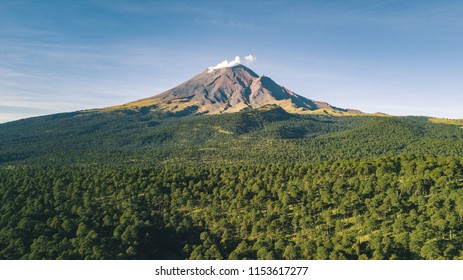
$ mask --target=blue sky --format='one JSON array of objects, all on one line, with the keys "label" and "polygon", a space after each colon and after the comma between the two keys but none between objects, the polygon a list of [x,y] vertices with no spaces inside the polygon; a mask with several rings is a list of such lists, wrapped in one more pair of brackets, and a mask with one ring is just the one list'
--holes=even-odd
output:
[{"label": "blue sky", "polygon": [[96,0],[66,1],[0,0],[0,122],[33,116],[115,105],[154,95],[173,87],[225,59],[231,60],[236,56],[254,55],[258,59],[250,67],[259,74],[264,74],[301,95],[340,107],[357,109],[367,112],[383,112],[396,115],[422,115],[463,119],[463,3],[459,1],[347,1],[150,1]]}]

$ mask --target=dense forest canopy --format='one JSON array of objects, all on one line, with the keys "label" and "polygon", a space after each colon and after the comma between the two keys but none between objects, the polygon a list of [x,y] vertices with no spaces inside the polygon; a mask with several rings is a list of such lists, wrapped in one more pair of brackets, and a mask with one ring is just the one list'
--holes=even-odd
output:
[{"label": "dense forest canopy", "polygon": [[79,112],[35,118],[0,125],[0,258],[5,259],[451,259],[463,259],[463,130],[457,125],[431,123],[426,117],[375,117],[369,116],[335,117],[323,115],[292,115],[277,107],[266,107],[240,113],[211,116],[182,116],[144,111]]}]

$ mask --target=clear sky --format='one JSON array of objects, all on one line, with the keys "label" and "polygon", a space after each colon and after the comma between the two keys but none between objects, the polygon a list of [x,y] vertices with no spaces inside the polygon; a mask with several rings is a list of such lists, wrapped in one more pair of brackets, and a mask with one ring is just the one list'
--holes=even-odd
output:
[{"label": "clear sky", "polygon": [[396,115],[422,115],[463,119],[463,2],[442,0],[364,1],[335,0],[315,1],[173,1],[84,0],[76,1],[48,0],[0,0],[0,122],[33,116],[115,105],[154,95],[171,88],[225,59],[233,60],[236,55],[243,57],[250,54],[258,58],[250,67],[258,74],[265,74],[280,84],[308,98],[327,102],[338,107],[359,109],[365,112],[383,112]]}]

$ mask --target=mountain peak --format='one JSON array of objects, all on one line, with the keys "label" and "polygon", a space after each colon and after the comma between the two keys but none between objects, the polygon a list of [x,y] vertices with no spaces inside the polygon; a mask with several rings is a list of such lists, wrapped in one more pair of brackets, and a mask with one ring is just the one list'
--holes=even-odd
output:
[{"label": "mountain peak", "polygon": [[254,72],[254,71],[247,67],[242,64],[237,64],[237,65],[222,67],[217,69],[207,68],[204,72],[211,74],[222,74],[228,72],[236,72],[243,71],[251,74],[252,76],[257,77],[259,76]]},{"label": "mountain peak", "polygon": [[271,104],[277,105],[291,113],[327,113],[344,114],[349,111],[334,107],[326,103],[311,100],[301,96],[284,87],[279,85],[269,77],[264,75],[260,76],[250,69],[236,61],[232,61],[211,67],[187,81],[173,88],[155,96],[140,100],[116,107],[173,112],[183,114],[216,114],[236,112],[249,109],[258,108]]}]

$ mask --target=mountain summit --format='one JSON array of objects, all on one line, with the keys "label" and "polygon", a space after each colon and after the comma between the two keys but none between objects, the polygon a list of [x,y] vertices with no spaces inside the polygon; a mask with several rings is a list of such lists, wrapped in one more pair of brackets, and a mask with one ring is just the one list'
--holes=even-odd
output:
[{"label": "mountain summit", "polygon": [[271,104],[277,105],[291,113],[314,113],[341,114],[360,113],[355,111],[337,108],[332,106],[327,103],[311,100],[301,96],[286,88],[279,85],[267,76],[260,76],[243,65],[239,64],[235,66],[216,69],[208,69],[176,87],[154,96],[129,103],[118,107],[137,109],[143,109],[165,111],[186,114],[215,114],[228,113],[257,108]]}]

